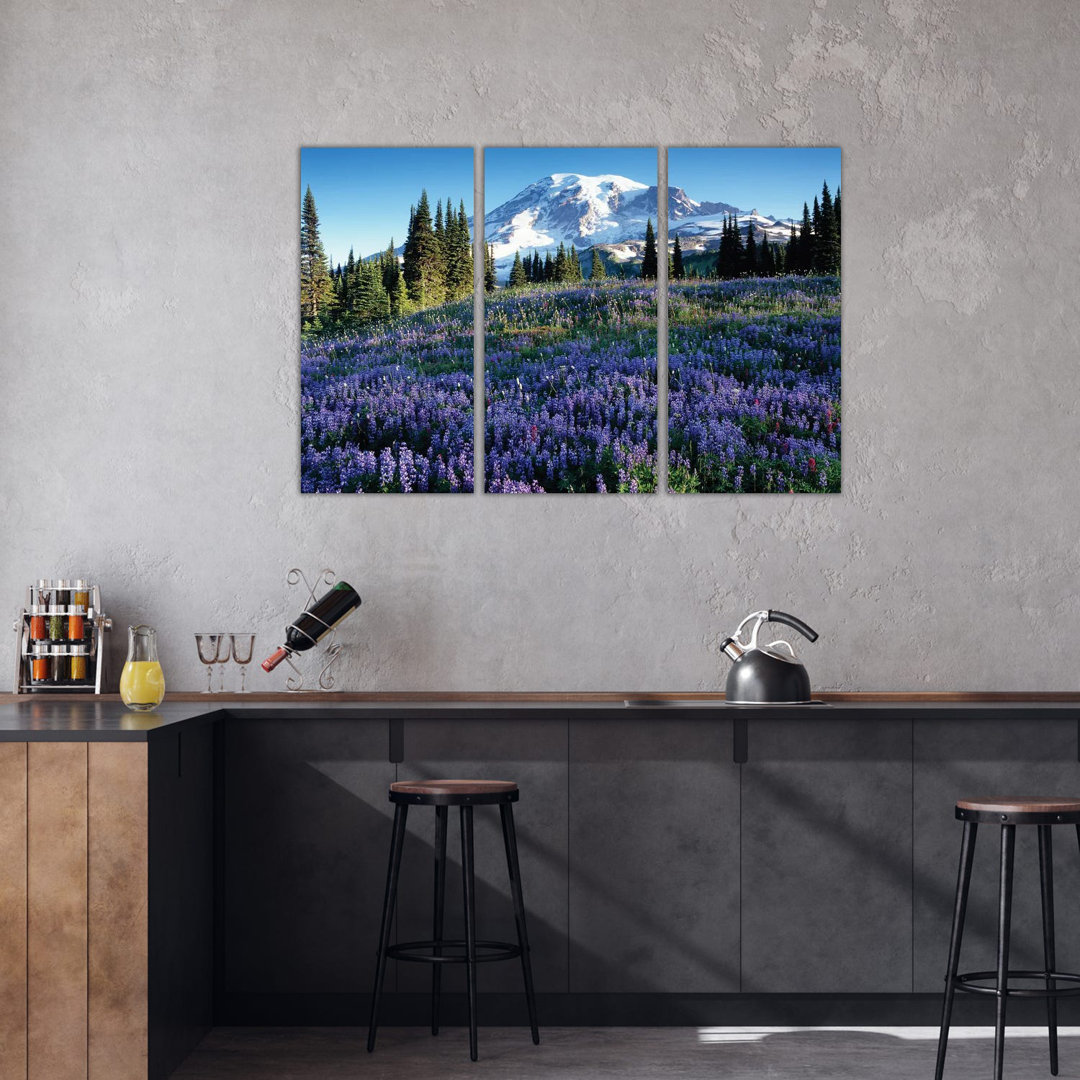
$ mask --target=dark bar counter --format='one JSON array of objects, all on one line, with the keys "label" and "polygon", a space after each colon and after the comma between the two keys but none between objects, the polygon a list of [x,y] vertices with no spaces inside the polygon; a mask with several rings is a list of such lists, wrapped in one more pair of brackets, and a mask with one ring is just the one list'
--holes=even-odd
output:
[{"label": "dark bar counter", "polygon": [[[212,1024],[364,1024],[367,1013],[392,816],[386,788],[398,778],[514,779],[522,789],[516,817],[541,1024],[937,1023],[960,835],[953,804],[963,795],[1080,794],[1080,695],[828,695],[825,705],[753,707],[725,705],[718,695],[610,695],[172,695],[154,714],[131,714],[116,698],[6,698],[0,704],[0,856],[28,891],[1,891],[0,1026],[30,1025],[25,1042],[32,1054],[35,980],[51,965],[69,986],[79,962],[86,989],[62,1000],[49,996],[51,1030],[70,1031],[73,1056],[101,1046],[148,1060],[148,1076],[165,1077]],[[477,921],[492,940],[514,935],[498,818],[477,812]],[[418,814],[407,835],[397,926],[402,940],[429,934],[433,835]],[[964,967],[987,967],[995,946],[996,853],[989,842],[977,853],[972,896],[992,898],[969,911]],[[480,1024],[523,1023],[524,1005],[514,965],[484,965],[480,985]],[[429,975],[422,965],[399,964],[387,975],[386,1023],[426,1023]],[[1039,896],[1017,889],[1014,914],[1014,966],[1037,968],[1042,959]],[[1080,906],[1059,904],[1059,967],[1080,969]],[[1055,865],[1059,897],[1080,896],[1080,852],[1063,843]],[[446,988],[445,1022],[463,1021],[463,996],[451,979]],[[957,1022],[987,1021],[983,1001],[958,1001]],[[1042,1004],[1017,1001],[1014,1021],[1040,1023]],[[447,892],[447,928],[460,919],[460,896]],[[1020,844],[1017,865],[1037,856]],[[1080,1021],[1071,1002],[1061,1022]]]}]

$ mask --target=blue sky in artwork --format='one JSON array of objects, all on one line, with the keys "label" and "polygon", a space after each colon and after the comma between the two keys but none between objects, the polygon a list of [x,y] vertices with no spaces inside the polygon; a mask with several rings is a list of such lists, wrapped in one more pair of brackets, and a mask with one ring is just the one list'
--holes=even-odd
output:
[{"label": "blue sky in artwork", "polygon": [[467,215],[473,217],[473,148],[386,148],[321,147],[301,149],[300,198],[311,187],[319,217],[322,243],[333,263],[346,262],[350,246],[358,258],[386,249],[391,237],[398,246],[405,241],[410,210],[426,187],[434,217],[436,201],[451,199],[455,208],[464,200]]},{"label": "blue sky in artwork", "polygon": [[834,196],[841,181],[841,152],[839,147],[818,148],[798,147],[719,147],[715,148],[672,148],[668,150],[668,188],[681,187],[690,198],[700,201],[718,201],[728,203],[746,211],[756,209],[759,213],[785,219],[791,217],[800,218],[804,201],[812,208],[814,195],[820,195],[824,181]]},{"label": "blue sky in artwork", "polygon": [[657,148],[566,147],[548,148],[495,147],[484,149],[484,213],[489,213],[537,180],[558,173],[576,173],[590,176],[606,174],[621,175],[649,186],[657,184]]}]

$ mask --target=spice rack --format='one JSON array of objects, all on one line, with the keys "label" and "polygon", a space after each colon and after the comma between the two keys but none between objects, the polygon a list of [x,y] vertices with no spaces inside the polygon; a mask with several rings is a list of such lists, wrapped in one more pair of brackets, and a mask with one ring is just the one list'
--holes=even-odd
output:
[{"label": "spice rack", "polygon": [[14,628],[18,636],[15,660],[14,693],[57,692],[101,693],[105,675],[106,651],[102,634],[112,629],[112,622],[102,613],[99,586],[87,586],[84,580],[41,580],[27,588],[25,604],[15,619]]}]

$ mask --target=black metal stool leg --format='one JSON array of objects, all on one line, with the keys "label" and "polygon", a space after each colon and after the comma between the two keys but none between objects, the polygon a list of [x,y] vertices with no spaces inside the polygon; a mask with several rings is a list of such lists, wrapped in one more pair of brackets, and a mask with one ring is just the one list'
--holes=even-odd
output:
[{"label": "black metal stool leg", "polygon": [[935,1074],[935,1080],[942,1080],[955,990],[955,980],[958,969],[970,883],[973,858],[978,828],[978,822],[965,821],[964,825],[959,866],[943,1008]]},{"label": "black metal stool leg", "polygon": [[1012,899],[1013,867],[1015,844],[1015,825],[1001,825],[1001,841],[997,976],[997,1002],[994,1056],[994,1080],[1002,1080],[1007,996]]},{"label": "black metal stool leg", "polygon": [[369,1052],[374,1051],[379,1007],[385,972],[391,928],[395,910],[399,871],[404,841],[408,806],[403,804],[396,804],[386,887],[377,958],[376,972],[372,999],[367,1046]]},{"label": "black metal stool leg", "polygon": [[1051,825],[1039,825],[1038,831],[1045,969],[1047,973],[1046,988],[1048,992],[1047,1003],[1048,1030],[1051,1074],[1056,1076],[1058,1071],[1057,1001],[1051,994],[1056,988],[1056,981],[1049,976],[1056,968],[1056,955],[1054,914],[1052,848]]},{"label": "black metal stool leg", "polygon": [[511,803],[500,804],[500,811],[514,910],[518,941],[520,949],[527,1005],[533,1042],[538,1045],[540,1040],[538,1027],[524,904],[517,853],[516,834]]},{"label": "black metal stool leg", "polygon": [[465,918],[467,987],[470,1055],[472,1061],[478,1060],[477,1018],[476,1013],[476,966],[475,900],[473,825],[473,806],[463,804],[460,809],[463,883]]},{"label": "black metal stool leg", "polygon": [[[444,806],[435,806],[436,822],[433,919],[433,941],[435,942],[433,955],[442,956],[441,942],[443,934],[446,867],[446,843],[448,808]],[[432,968],[431,1033],[437,1036],[439,1029],[439,1007],[440,1003],[442,964],[435,963]]]}]

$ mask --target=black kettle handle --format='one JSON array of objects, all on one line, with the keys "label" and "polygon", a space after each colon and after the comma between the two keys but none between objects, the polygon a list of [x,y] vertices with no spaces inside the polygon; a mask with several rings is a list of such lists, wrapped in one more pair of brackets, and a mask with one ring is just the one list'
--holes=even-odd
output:
[{"label": "black kettle handle", "polygon": [[816,641],[819,635],[805,623],[796,617],[779,610],[769,610],[767,614],[768,621],[785,624],[799,631],[811,642]]}]

